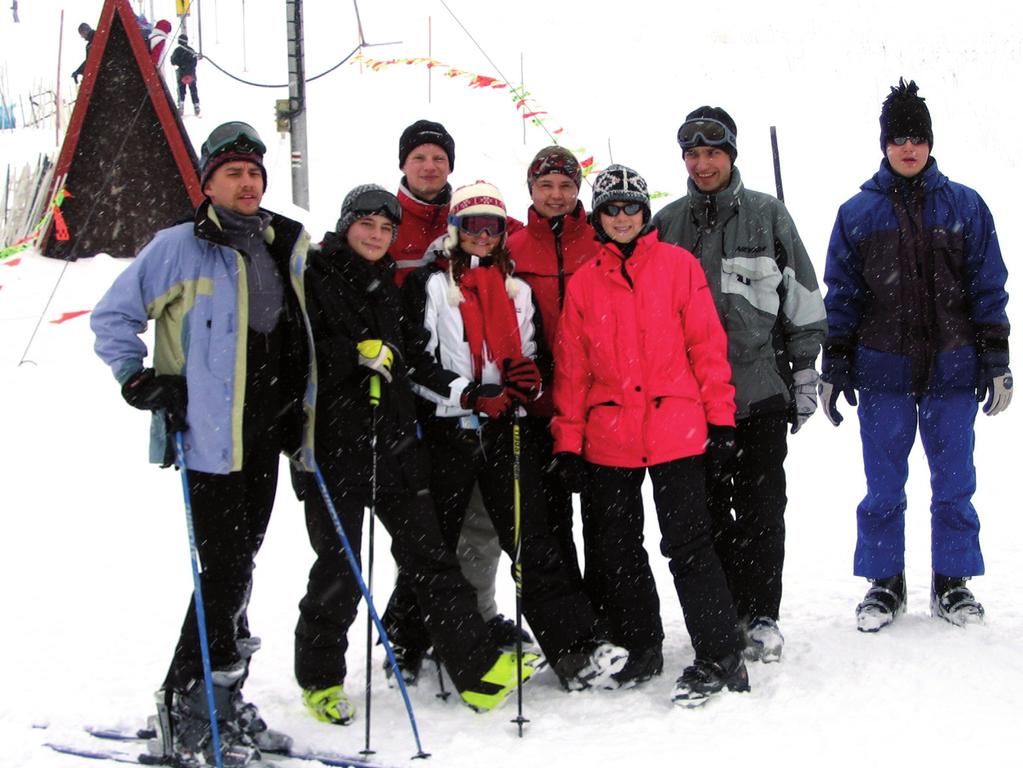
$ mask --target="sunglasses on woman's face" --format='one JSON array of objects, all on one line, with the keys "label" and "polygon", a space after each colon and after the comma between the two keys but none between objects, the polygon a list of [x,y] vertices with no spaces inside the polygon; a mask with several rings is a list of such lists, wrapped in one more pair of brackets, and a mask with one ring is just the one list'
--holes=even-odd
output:
[{"label": "sunglasses on woman's face", "polygon": [[643,210],[643,205],[639,203],[630,203],[618,204],[612,203],[604,206],[601,212],[613,218],[622,212],[629,216],[635,215],[639,213]]}]

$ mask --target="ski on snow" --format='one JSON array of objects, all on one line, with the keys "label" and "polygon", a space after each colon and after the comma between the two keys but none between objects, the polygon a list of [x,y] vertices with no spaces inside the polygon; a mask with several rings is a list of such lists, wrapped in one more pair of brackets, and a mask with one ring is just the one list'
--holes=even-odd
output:
[{"label": "ski on snow", "polygon": [[[43,743],[46,747],[60,753],[89,759],[141,765],[166,765],[164,758],[144,752],[131,752],[111,746],[103,747],[99,743],[94,747],[83,747],[70,744],[50,741]],[[369,761],[362,757],[354,757],[341,754],[297,750],[286,753],[263,752],[264,758],[262,762],[255,764],[266,766],[281,765],[290,760],[302,761],[343,768],[387,768],[377,763]],[[135,744],[144,749],[149,738],[155,737],[155,733],[145,729],[134,733],[113,729],[85,728],[86,733],[98,740],[126,744]]]}]

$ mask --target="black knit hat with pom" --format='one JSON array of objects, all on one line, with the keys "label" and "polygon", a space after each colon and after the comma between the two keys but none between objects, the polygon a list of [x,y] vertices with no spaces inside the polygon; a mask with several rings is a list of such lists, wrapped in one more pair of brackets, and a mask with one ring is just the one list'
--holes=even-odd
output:
[{"label": "black knit hat with pom", "polygon": [[933,135],[930,115],[924,99],[918,96],[918,87],[914,81],[910,80],[908,85],[901,76],[898,85],[891,87],[891,91],[883,104],[880,116],[880,144],[882,152],[886,151],[888,144],[898,137],[924,138],[930,147],[933,147]]}]

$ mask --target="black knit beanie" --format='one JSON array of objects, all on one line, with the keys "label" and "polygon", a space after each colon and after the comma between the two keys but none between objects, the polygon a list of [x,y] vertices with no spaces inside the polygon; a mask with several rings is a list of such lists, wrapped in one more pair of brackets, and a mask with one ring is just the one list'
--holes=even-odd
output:
[{"label": "black knit beanie", "polygon": [[454,140],[441,123],[424,120],[417,121],[406,128],[401,135],[399,143],[399,168],[403,167],[408,156],[415,148],[425,144],[433,144],[442,148],[447,155],[450,169],[454,171],[455,153],[455,145]]},{"label": "black knit beanie", "polygon": [[898,85],[891,87],[891,91],[883,104],[880,116],[880,144],[882,152],[886,151],[888,143],[898,137],[925,138],[929,146],[933,148],[933,135],[930,115],[924,99],[918,96],[918,86],[912,80],[907,84],[901,76]]}]

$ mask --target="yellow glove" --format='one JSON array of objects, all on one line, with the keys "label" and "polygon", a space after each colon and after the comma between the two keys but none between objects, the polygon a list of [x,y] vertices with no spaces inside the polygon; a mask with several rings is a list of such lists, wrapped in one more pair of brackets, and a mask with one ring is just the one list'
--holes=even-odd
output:
[{"label": "yellow glove", "polygon": [[360,342],[356,345],[359,356],[358,363],[380,374],[389,384],[392,380],[391,368],[393,363],[393,350],[380,339],[368,339]]}]

